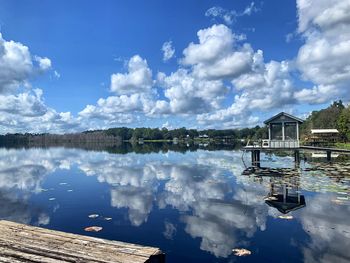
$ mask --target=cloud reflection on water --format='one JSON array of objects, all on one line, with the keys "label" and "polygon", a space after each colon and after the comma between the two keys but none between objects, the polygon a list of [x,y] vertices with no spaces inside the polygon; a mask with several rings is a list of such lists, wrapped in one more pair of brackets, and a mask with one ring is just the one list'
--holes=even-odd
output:
[{"label": "cloud reflection on water", "polygon": [[[110,205],[116,209],[127,208],[129,221],[134,226],[140,226],[146,222],[153,210],[169,207],[180,212],[180,221],[185,224],[185,232],[194,238],[200,238],[201,242],[200,248],[213,254],[218,257],[226,257],[232,253],[232,248],[248,243],[257,231],[265,231],[268,216],[277,217],[278,212],[265,204],[263,199],[270,190],[267,185],[248,176],[240,176],[244,169],[240,152],[224,151],[211,152],[207,151],[189,152],[185,155],[172,152],[166,154],[135,154],[117,155],[100,152],[58,148],[48,149],[11,150],[0,149],[0,218],[26,223],[32,223],[35,217],[36,224],[49,224],[50,218],[41,211],[31,211],[27,204],[31,195],[40,194],[43,183],[50,174],[60,169],[68,170],[75,166],[89,177],[94,176],[99,183],[108,184],[110,191]],[[336,206],[332,203],[329,195],[316,195],[309,200],[308,208],[302,211],[299,219],[305,231],[309,231],[311,242],[303,249],[306,262],[326,261],[331,258],[346,259],[346,246],[350,246],[349,239],[350,227],[346,219],[350,213],[349,206]],[[166,220],[164,234],[166,238],[173,239],[178,227]],[[300,184],[305,186],[309,179],[304,173],[300,179]],[[309,228],[315,220],[322,228]],[[334,185],[342,182],[332,181]]]}]

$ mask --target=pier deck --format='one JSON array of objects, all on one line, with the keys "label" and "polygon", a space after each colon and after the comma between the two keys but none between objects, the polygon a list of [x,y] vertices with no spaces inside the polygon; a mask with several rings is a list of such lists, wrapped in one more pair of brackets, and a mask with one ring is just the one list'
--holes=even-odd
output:
[{"label": "pier deck", "polygon": [[325,147],[309,146],[301,146],[293,148],[287,147],[289,148],[282,147],[278,148],[268,147],[263,147],[259,145],[254,145],[256,146],[247,146],[243,147],[244,152],[245,151],[250,151],[251,153],[252,165],[258,167],[260,167],[260,152],[269,151],[294,151],[294,155],[295,161],[296,163],[300,163],[300,150],[307,151],[315,151],[317,152],[322,151],[326,153],[326,157],[327,161],[331,161],[332,156],[332,152],[335,152],[341,154],[350,154],[350,150],[346,149],[332,148]]},{"label": "pier deck", "polygon": [[334,152],[348,154],[350,154],[350,150],[348,149],[333,148],[329,147],[310,146],[306,146],[302,145],[302,146],[292,148],[288,147],[287,148],[281,147],[275,148],[271,147],[267,147],[255,146],[256,147],[251,146],[247,146],[243,147],[243,150],[250,151],[257,151],[255,150],[264,151],[283,151],[302,150],[318,151],[322,151],[326,152],[329,151]]},{"label": "pier deck", "polygon": [[45,263],[68,262],[119,263],[137,263],[141,262],[154,263],[161,263],[165,262],[165,255],[157,248],[138,245],[115,241],[111,241],[102,239],[56,231],[0,220],[0,262],[9,262],[13,263],[22,262],[47,262]]},{"label": "pier deck", "polygon": [[321,151],[329,151],[333,152],[344,153],[344,154],[349,153],[350,155],[350,150],[346,149],[334,148],[326,147],[310,146],[300,146],[300,149],[306,150]]}]

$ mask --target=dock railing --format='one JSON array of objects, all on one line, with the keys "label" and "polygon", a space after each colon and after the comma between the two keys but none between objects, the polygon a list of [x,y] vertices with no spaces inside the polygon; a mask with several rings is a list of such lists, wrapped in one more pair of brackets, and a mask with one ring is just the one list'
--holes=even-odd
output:
[{"label": "dock railing", "polygon": [[264,148],[283,149],[293,149],[298,148],[300,147],[300,143],[299,140],[273,140],[263,139],[265,140],[260,140],[254,141],[248,140],[246,147],[247,148]]}]

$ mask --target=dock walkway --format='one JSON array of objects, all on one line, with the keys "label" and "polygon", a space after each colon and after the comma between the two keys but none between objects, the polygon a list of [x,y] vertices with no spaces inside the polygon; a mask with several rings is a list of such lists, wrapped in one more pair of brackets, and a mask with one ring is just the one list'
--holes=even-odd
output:
[{"label": "dock walkway", "polygon": [[311,146],[300,146],[300,149],[308,150],[319,151],[328,151],[342,153],[346,154],[349,153],[350,155],[350,151],[349,149],[333,148],[327,147]]},{"label": "dock walkway", "polygon": [[42,262],[47,263],[68,262],[117,263],[165,263],[165,257],[161,250],[157,248],[138,245],[115,241],[111,241],[102,239],[56,231],[0,220],[0,262],[9,262],[13,263],[22,262]]}]

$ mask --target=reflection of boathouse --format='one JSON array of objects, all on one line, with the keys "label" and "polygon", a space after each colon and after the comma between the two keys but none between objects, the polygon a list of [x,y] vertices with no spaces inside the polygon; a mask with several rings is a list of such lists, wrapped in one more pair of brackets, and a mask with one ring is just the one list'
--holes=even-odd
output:
[{"label": "reflection of boathouse", "polygon": [[290,212],[301,208],[306,206],[305,200],[304,196],[300,194],[299,188],[300,182],[300,173],[298,169],[284,168],[251,167],[249,167],[243,171],[242,175],[252,175],[268,188],[269,188],[269,192],[265,198],[265,203],[281,212],[281,213],[286,214]]},{"label": "reflection of boathouse", "polygon": [[270,191],[267,198],[265,198],[265,203],[272,207],[276,208],[279,211],[284,214],[286,214],[290,212],[301,208],[305,206],[306,205],[304,196],[299,194],[298,187],[294,188],[296,189],[290,188],[287,184],[279,185],[281,186],[276,186],[272,183],[271,182]]}]

